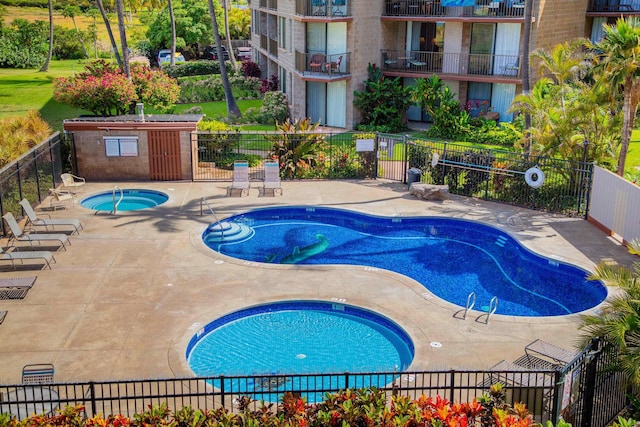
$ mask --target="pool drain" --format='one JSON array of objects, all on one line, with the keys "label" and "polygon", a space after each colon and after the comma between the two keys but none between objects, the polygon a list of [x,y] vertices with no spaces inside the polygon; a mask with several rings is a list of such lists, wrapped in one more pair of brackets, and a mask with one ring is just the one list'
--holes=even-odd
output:
[{"label": "pool drain", "polygon": [[439,342],[435,342],[435,341],[430,343],[430,346],[434,348],[441,348],[442,346],[443,345]]}]

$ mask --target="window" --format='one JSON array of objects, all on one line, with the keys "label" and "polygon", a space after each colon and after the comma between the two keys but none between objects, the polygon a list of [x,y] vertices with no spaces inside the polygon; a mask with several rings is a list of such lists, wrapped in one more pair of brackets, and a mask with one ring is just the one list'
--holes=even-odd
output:
[{"label": "window", "polygon": [[478,115],[488,112],[490,108],[491,102],[492,87],[491,83],[473,82],[469,82],[466,109],[472,117],[478,117]]},{"label": "window", "polygon": [[286,18],[282,17],[278,17],[278,42],[279,48],[287,50],[286,24]]}]

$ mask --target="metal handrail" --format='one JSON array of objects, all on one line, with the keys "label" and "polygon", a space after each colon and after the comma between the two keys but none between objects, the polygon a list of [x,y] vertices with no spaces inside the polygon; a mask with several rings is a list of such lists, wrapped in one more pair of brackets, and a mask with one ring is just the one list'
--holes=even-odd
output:
[{"label": "metal handrail", "polygon": [[463,319],[466,319],[468,311],[469,312],[474,307],[476,300],[476,296],[475,292],[471,292],[468,296],[463,317]]},{"label": "metal handrail", "polygon": [[218,218],[212,207],[209,204],[204,197],[201,197],[200,204],[201,217],[202,215],[203,217],[203,205],[206,205],[209,210],[211,214],[214,218],[216,222],[220,227],[220,231],[222,240],[223,242],[225,238],[224,236],[224,232],[221,221]]},{"label": "metal handrail", "polygon": [[498,300],[497,296],[494,296],[490,301],[489,306],[487,312],[487,318],[486,322],[488,325],[491,316],[497,311],[498,304]]},{"label": "metal handrail", "polygon": [[[124,197],[124,195],[123,191],[120,187],[116,185],[113,189],[112,193],[113,205],[113,209],[112,214],[117,214],[117,209],[119,205],[122,201]],[[116,190],[119,190],[120,196],[117,202],[116,201]]]}]

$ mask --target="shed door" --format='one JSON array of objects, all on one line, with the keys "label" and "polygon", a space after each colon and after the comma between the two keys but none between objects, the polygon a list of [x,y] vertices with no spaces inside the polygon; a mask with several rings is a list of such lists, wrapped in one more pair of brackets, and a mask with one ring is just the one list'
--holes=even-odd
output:
[{"label": "shed door", "polygon": [[179,131],[152,131],[148,131],[149,155],[150,180],[178,180],[182,179]]}]

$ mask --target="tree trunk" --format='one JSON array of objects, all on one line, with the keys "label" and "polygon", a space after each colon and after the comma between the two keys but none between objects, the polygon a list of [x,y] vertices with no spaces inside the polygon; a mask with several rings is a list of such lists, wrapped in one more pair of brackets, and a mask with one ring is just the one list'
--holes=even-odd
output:
[{"label": "tree trunk", "polygon": [[623,123],[621,143],[617,167],[616,173],[620,176],[624,176],[625,165],[635,118],[637,110],[638,103],[633,101],[634,84],[631,75],[625,79],[623,113]]},{"label": "tree trunk", "polygon": [[[524,40],[523,45],[521,66],[522,72],[522,91],[524,95],[529,95],[531,90],[530,71],[531,67],[530,60],[530,50],[531,24],[533,16],[533,4],[534,0],[525,0],[524,21],[523,36]],[[525,154],[530,156],[532,150],[531,135],[529,131],[532,125],[531,113],[525,113],[524,135],[525,141]]]},{"label": "tree trunk", "polygon": [[237,69],[237,65],[235,56],[231,42],[230,32],[229,27],[229,20],[228,9],[229,5],[227,0],[222,0],[222,4],[224,13],[224,22],[228,54],[233,68],[235,70]]},{"label": "tree trunk", "polygon": [[122,67],[125,74],[128,79],[132,79],[131,78],[129,59],[129,51],[127,43],[126,32],[126,25],[124,11],[123,0],[116,0],[115,4],[118,22],[120,37],[123,59]]},{"label": "tree trunk", "polygon": [[241,117],[241,113],[232,92],[229,81],[225,64],[225,61],[221,47],[221,40],[215,14],[215,9],[213,4],[213,0],[208,0],[209,11],[212,22],[213,31],[215,40],[219,64],[220,62],[221,79],[224,91],[228,113],[228,118],[232,119],[237,117]]},{"label": "tree trunk", "polygon": [[82,46],[84,52],[85,58],[89,58],[88,52],[84,43],[81,33],[78,28],[75,18],[75,16],[71,16],[75,29],[78,35],[79,40]]},{"label": "tree trunk", "polygon": [[49,43],[48,54],[46,59],[40,70],[42,72],[48,71],[52,56],[53,46],[53,7],[52,0],[48,0],[49,25]]},{"label": "tree trunk", "polygon": [[97,5],[104,22],[111,44],[112,51],[114,52],[118,65],[122,68],[123,67],[123,63],[121,58],[119,52],[106,12],[103,5],[102,0],[96,0]]},{"label": "tree trunk", "polygon": [[173,7],[172,0],[168,0],[168,6],[170,18],[171,30],[171,52],[170,65],[173,66],[175,65],[176,41],[176,34],[175,17]]}]

